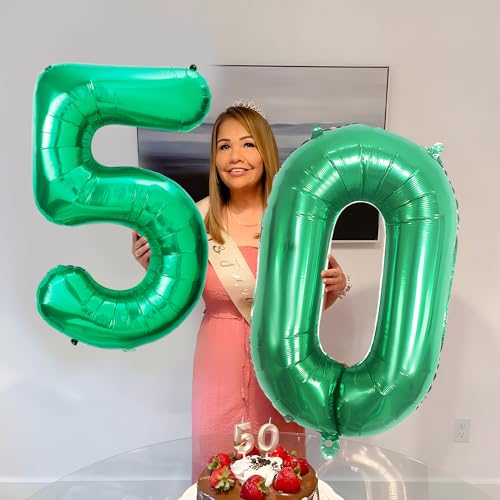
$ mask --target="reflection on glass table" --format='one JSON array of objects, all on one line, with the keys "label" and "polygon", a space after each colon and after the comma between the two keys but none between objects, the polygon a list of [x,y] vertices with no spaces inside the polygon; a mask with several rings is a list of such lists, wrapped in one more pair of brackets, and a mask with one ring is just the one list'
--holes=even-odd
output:
[{"label": "reflection on glass table", "polygon": [[[485,500],[490,498],[469,484],[453,478],[420,462],[395,452],[349,439],[342,439],[338,456],[331,460],[324,460],[320,451],[320,437],[316,435],[306,435],[307,459],[316,470],[319,478],[327,483],[345,500]],[[153,445],[124,453],[96,463],[69,475],[35,493],[30,500],[177,500],[191,484],[191,461],[192,443],[189,437]],[[290,449],[294,444],[303,449],[302,436],[293,434],[281,433],[281,441]]]}]

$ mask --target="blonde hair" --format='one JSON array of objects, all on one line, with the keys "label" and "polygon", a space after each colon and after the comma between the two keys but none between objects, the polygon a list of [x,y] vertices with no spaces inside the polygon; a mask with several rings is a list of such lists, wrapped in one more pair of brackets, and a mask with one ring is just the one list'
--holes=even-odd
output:
[{"label": "blonde hair", "polygon": [[279,168],[279,158],[276,140],[269,124],[265,118],[256,111],[245,107],[234,106],[228,108],[217,117],[213,127],[211,141],[211,151],[209,169],[209,208],[205,218],[206,229],[215,241],[224,244],[222,233],[225,227],[222,222],[224,206],[228,203],[230,196],[229,190],[218,175],[215,162],[217,150],[217,136],[219,127],[223,121],[232,118],[238,121],[249,133],[255,141],[255,145],[263,160],[264,170],[262,181],[264,209],[267,205],[268,197],[271,191],[273,179]]}]

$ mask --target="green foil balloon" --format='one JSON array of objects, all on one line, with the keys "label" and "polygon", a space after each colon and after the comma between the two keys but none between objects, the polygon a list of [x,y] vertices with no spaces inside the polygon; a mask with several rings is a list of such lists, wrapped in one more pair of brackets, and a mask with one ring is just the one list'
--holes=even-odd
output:
[{"label": "green foil balloon", "polygon": [[[455,257],[457,225],[457,206],[453,191],[438,158],[439,148],[427,149],[386,131],[361,125],[351,125],[332,131],[314,130],[312,139],[295,151],[284,164],[275,180],[263,221],[255,299],[252,316],[251,352],[259,383],[276,408],[289,419],[320,432],[323,437],[323,451],[326,456],[335,456],[339,435],[364,435],[383,431],[393,426],[411,413],[427,393],[437,368],[444,331]],[[319,272],[325,268],[334,225],[342,210],[351,203],[360,201],[372,203],[385,219],[386,241],[380,300],[373,343],[367,357],[357,365],[346,368],[323,351],[319,341],[319,327],[323,290]]]},{"label": "green foil balloon", "polygon": [[38,208],[50,222],[67,225],[104,222],[118,223],[137,230],[148,238],[152,252],[149,268],[143,280],[136,286],[127,290],[114,290],[98,285],[84,269],[71,266],[60,266],[49,271],[39,286],[37,295],[39,312],[50,325],[74,339],[99,347],[128,349],[156,340],[177,327],[188,314],[199,298],[203,287],[207,263],[207,239],[202,219],[194,203],[186,192],[174,182],[154,172],[132,167],[104,167],[93,158],[91,150],[92,137],[101,126],[118,124],[162,129],[172,131],[187,131],[199,125],[207,114],[210,103],[210,94],[206,81],[195,69],[118,67],[64,64],[47,68],[39,77],[34,95],[34,194]]}]

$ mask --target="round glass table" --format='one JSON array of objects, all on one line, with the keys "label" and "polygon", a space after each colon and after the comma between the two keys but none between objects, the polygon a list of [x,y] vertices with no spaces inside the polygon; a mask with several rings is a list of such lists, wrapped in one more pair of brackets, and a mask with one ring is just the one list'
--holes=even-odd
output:
[{"label": "round glass table", "polygon": [[[319,478],[331,486],[339,496],[346,500],[487,500],[488,496],[471,485],[451,477],[420,462],[398,453],[350,439],[341,439],[339,454],[333,460],[324,460],[320,451],[320,437],[316,435],[306,435],[307,458],[316,470]],[[183,438],[153,445],[123,453],[91,465],[69,475],[47,486],[31,496],[30,500],[177,500],[191,484],[191,438]],[[280,437],[284,437],[287,442],[305,438],[282,433]]]}]

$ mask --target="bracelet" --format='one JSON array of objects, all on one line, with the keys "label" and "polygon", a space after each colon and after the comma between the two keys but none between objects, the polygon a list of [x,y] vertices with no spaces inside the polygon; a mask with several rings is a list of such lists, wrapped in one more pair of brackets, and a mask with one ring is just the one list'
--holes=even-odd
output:
[{"label": "bracelet", "polygon": [[343,299],[351,289],[352,287],[352,285],[349,276],[346,274],[344,274],[346,279],[346,284],[343,290],[336,292],[337,297],[341,299]]}]

